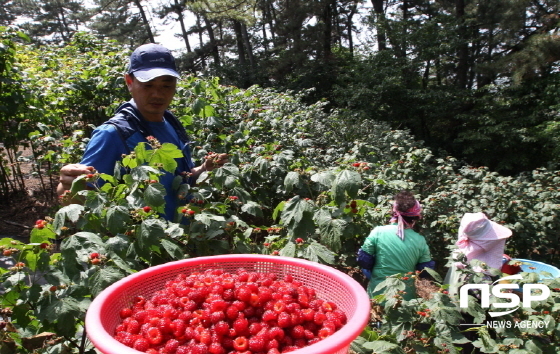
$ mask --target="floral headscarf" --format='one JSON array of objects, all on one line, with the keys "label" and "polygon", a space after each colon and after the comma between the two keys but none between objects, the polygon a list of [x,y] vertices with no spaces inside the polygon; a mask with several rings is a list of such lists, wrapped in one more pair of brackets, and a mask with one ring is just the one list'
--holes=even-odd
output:
[{"label": "floral headscarf", "polygon": [[406,211],[404,212],[398,210],[398,204],[395,202],[393,205],[393,216],[390,221],[391,223],[398,222],[397,231],[397,235],[400,239],[404,241],[404,229],[413,227],[413,226],[404,220],[403,216],[408,217],[421,217],[422,207],[420,203],[416,201],[415,205]]}]

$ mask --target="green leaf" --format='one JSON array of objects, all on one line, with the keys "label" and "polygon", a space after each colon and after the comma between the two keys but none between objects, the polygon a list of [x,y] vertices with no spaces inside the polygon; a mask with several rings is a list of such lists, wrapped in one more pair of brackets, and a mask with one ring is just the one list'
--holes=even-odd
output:
[{"label": "green leaf", "polygon": [[525,348],[529,351],[534,354],[542,354],[543,352],[543,351],[540,346],[534,340],[530,339],[525,342]]},{"label": "green leaf", "polygon": [[17,305],[12,308],[11,319],[16,322],[18,327],[26,328],[32,321],[32,317],[30,315],[32,312],[28,305],[24,304],[20,304],[22,305]]},{"label": "green leaf", "polygon": [[84,206],[79,204],[71,204],[61,208],[57,213],[58,214],[62,214],[63,216],[69,220],[74,223],[78,220],[81,214],[84,210]]},{"label": "green leaf", "polygon": [[242,205],[241,210],[246,213],[247,213],[256,217],[263,217],[262,208],[261,210],[261,205],[253,201],[249,201]]},{"label": "green leaf", "polygon": [[215,175],[214,179],[216,183],[217,183],[221,186],[226,188],[231,189],[239,185],[239,168],[231,163],[225,163],[222,167],[215,170]]},{"label": "green leaf", "polygon": [[358,172],[349,170],[342,170],[336,177],[332,185],[331,191],[334,199],[336,203],[340,205],[340,204],[344,203],[347,197],[352,198],[356,198],[361,184],[361,176]]},{"label": "green leaf", "polygon": [[342,219],[333,218],[328,210],[322,209],[315,213],[314,219],[319,227],[320,235],[320,241],[335,252],[339,252],[341,249],[343,236],[348,226],[348,222]]},{"label": "green leaf", "polygon": [[165,250],[174,260],[178,260],[186,258],[185,257],[185,253],[180,246],[171,241],[167,239],[163,239],[162,238],[161,243],[162,246]]},{"label": "green leaf", "polygon": [[96,272],[89,278],[89,284],[91,291],[92,296],[95,297],[102,291],[110,285],[123,278],[127,275],[119,268],[112,266],[108,266],[104,267],[98,267]]},{"label": "green leaf", "polygon": [[281,201],[276,207],[273,212],[272,218],[274,219],[272,220],[277,220],[279,215],[280,215],[282,211],[283,211],[286,204],[286,201]]},{"label": "green leaf", "polygon": [[366,343],[366,339],[361,336],[359,336],[351,342],[350,347],[350,348],[354,353],[359,354],[371,354],[371,350],[365,350],[367,349],[362,346]]},{"label": "green leaf", "polygon": [[291,242],[288,242],[279,252],[279,253],[281,256],[290,257],[295,257],[296,253],[296,247],[295,243]]},{"label": "green leaf", "polygon": [[49,227],[45,227],[41,229],[35,228],[33,228],[30,235],[30,243],[39,243],[49,242],[54,239],[56,238],[56,233]]},{"label": "green leaf", "polygon": [[286,203],[281,215],[281,223],[285,225],[290,234],[300,237],[308,237],[315,234],[315,224],[313,220],[314,205],[310,202],[297,196]]},{"label": "green leaf", "polygon": [[45,307],[44,311],[37,311],[37,318],[48,323],[57,323],[57,327],[60,332],[56,332],[62,335],[71,335],[75,330],[73,326],[77,318],[83,318],[84,314],[81,309],[81,305],[79,301],[72,297],[65,297],[61,298],[56,298]]},{"label": "green leaf", "polygon": [[286,192],[291,192],[294,188],[299,186],[300,181],[299,177],[299,173],[291,171],[292,172],[288,172],[288,173],[284,179],[284,185],[286,189]]},{"label": "green leaf", "polygon": [[161,239],[165,238],[165,233],[163,224],[164,222],[158,219],[145,219],[141,224],[139,230],[137,234],[137,242],[138,248],[147,251],[153,246],[157,246],[159,247]]},{"label": "green leaf", "polygon": [[123,206],[111,206],[107,211],[106,217],[107,221],[107,228],[112,234],[116,234],[125,230],[127,226],[130,221],[130,215],[128,209]]},{"label": "green leaf", "polygon": [[311,180],[322,185],[327,188],[331,188],[333,183],[334,182],[336,177],[335,176],[331,171],[322,171],[311,176]]},{"label": "green leaf", "polygon": [[154,166],[154,164],[162,164],[164,169],[169,172],[174,172],[177,167],[177,161],[174,159],[183,157],[182,151],[175,145],[171,143],[163,143],[161,147],[155,150],[153,155],[150,159],[150,165]]},{"label": "green leaf", "polygon": [[430,268],[426,267],[422,270],[425,271],[437,282],[441,284],[443,281],[442,277],[434,270]]},{"label": "green leaf", "polygon": [[154,183],[148,185],[145,190],[143,197],[147,205],[151,206],[156,208],[165,204],[165,199],[166,192],[165,188],[162,184],[158,183]]},{"label": "green leaf", "polygon": [[393,354],[405,354],[404,350],[401,348],[396,344],[385,341],[379,340],[381,341],[368,342],[363,344],[364,349],[365,348],[373,351],[373,353],[378,354],[388,353]]},{"label": "green leaf", "polygon": [[335,263],[335,259],[336,254],[330,250],[324,245],[312,239],[310,239],[309,243],[304,252],[304,258],[312,261],[326,263],[331,265]]}]

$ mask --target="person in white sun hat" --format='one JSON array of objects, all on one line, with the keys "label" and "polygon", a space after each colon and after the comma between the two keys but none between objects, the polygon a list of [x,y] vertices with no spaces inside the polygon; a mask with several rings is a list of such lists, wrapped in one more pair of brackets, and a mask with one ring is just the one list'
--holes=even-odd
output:
[{"label": "person in white sun hat", "polygon": [[465,213],[461,221],[459,229],[459,238],[456,244],[460,250],[466,255],[468,261],[475,259],[485,263],[488,267],[500,269],[502,266],[502,261],[506,239],[513,235],[511,230],[493,221],[489,220],[483,212],[476,213]]},{"label": "person in white sun hat", "polygon": [[475,259],[486,264],[484,268],[476,267],[472,269],[489,275],[486,268],[502,269],[502,265],[506,239],[513,235],[511,230],[491,220],[482,212],[476,213],[465,213],[462,218],[460,223],[458,235],[457,248],[452,255],[453,264],[452,262],[444,282],[449,285],[449,293],[456,293],[458,284],[461,280],[461,274],[458,270],[466,267],[466,264],[458,261],[462,254],[466,257],[467,263]]}]

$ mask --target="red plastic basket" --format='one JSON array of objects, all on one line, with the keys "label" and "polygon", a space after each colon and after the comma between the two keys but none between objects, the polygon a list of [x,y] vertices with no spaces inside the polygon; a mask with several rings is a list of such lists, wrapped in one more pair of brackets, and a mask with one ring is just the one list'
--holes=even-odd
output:
[{"label": "red plastic basket", "polygon": [[222,269],[227,272],[234,272],[239,268],[260,272],[274,272],[280,277],[289,274],[295,279],[316,290],[317,296],[325,300],[334,302],[347,315],[347,323],[332,335],[319,342],[292,352],[294,354],[330,354],[347,353],[351,342],[359,335],[368,323],[370,314],[370,300],[363,287],[349,276],[331,267],[300,259],[275,256],[240,254],[192,258],[152,267],[129,276],[108,287],[96,297],[88,309],[85,322],[88,336],[98,351],[105,354],[137,354],[141,353],[117,341],[113,336],[114,330],[121,320],[119,315],[120,309],[130,306],[133,298],[139,295],[149,297],[155,292],[162,289],[167,281],[172,279],[179,274],[187,275],[209,269]]}]

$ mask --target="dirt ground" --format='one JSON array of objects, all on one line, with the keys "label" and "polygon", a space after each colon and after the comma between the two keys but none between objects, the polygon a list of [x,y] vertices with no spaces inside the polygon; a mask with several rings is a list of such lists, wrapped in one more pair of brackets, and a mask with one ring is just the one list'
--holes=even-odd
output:
[{"label": "dirt ground", "polygon": [[18,239],[24,241],[28,239],[36,220],[43,219],[47,216],[54,216],[53,207],[57,205],[56,186],[54,182],[51,184],[44,176],[45,188],[42,188],[40,179],[31,174],[31,163],[22,163],[20,166],[24,174],[25,190],[16,192],[0,201],[0,237],[9,237]]}]

